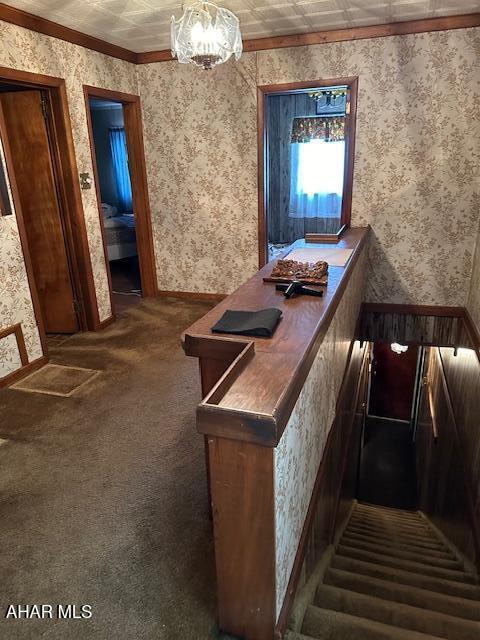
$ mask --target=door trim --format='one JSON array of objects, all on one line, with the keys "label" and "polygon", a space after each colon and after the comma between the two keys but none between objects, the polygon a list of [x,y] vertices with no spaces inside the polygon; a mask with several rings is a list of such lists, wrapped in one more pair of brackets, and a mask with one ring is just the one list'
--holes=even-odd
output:
[{"label": "door trim", "polygon": [[[268,148],[266,106],[268,96],[274,94],[281,94],[296,93],[310,89],[340,85],[347,85],[348,97],[350,103],[349,122],[349,134],[346,140],[344,183],[341,220],[341,231],[350,226],[352,203],[355,151],[356,119],[358,84],[358,76],[349,77],[321,79],[312,81],[257,86],[257,146],[258,168],[257,182],[258,186],[258,261],[260,270],[268,261],[268,161],[267,154]],[[335,234],[321,234],[321,241],[339,242]]]},{"label": "door trim", "polygon": [[83,85],[84,95],[91,155],[98,208],[109,285],[112,316],[104,321],[104,325],[112,322],[115,314],[112,291],[112,283],[103,221],[101,209],[101,199],[92,123],[89,100],[95,98],[115,101],[122,103],[128,155],[130,160],[130,171],[138,253],[143,297],[154,297],[159,295],[157,280],[151,220],[151,211],[148,190],[140,96],[87,85]]}]

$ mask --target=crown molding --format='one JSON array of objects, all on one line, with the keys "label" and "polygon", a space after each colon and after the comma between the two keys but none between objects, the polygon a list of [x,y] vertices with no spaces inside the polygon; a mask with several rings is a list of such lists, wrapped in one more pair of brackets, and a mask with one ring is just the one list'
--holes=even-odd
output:
[{"label": "crown molding", "polygon": [[[468,14],[424,19],[334,30],[245,40],[243,44],[245,52],[251,52],[281,48],[296,47],[364,39],[465,28],[480,26],[480,13]],[[135,64],[146,64],[173,60],[170,50],[163,50],[137,53],[59,24],[42,17],[0,3],[0,20],[46,35],[116,58]]]},{"label": "crown molding", "polygon": [[[480,13],[475,13],[454,16],[431,18],[384,24],[316,32],[245,40],[243,46],[245,52],[250,52],[291,47],[296,47],[383,37],[474,27],[480,26]],[[168,61],[173,59],[169,50],[137,53],[137,64],[143,64]]]},{"label": "crown molding", "polygon": [[105,41],[61,25],[42,17],[14,8],[0,2],[0,20],[6,22],[46,35],[116,58],[133,63],[137,63],[137,55],[136,53]]},{"label": "crown molding", "polygon": [[136,64],[146,64],[160,62],[166,62],[174,60],[170,50],[157,50],[159,51],[143,52],[137,53],[137,57]]}]

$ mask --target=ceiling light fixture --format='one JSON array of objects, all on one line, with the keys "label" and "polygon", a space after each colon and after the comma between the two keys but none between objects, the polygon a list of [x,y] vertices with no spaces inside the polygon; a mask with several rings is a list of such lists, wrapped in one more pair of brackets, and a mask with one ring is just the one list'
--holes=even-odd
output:
[{"label": "ceiling light fixture", "polygon": [[233,55],[237,61],[242,54],[243,48],[239,20],[232,12],[211,2],[193,2],[185,9],[182,17],[178,21],[172,15],[171,24],[172,54],[182,64],[192,63],[204,69],[211,69],[215,66],[225,62]]},{"label": "ceiling light fixture", "polygon": [[391,343],[391,349],[394,353],[398,354],[402,354],[408,350],[408,346],[406,345],[402,345],[398,343]]},{"label": "ceiling light fixture", "polygon": [[337,89],[321,89],[312,91],[308,93],[309,97],[328,106],[335,105],[338,98],[344,98],[347,94],[347,88],[339,88]]}]

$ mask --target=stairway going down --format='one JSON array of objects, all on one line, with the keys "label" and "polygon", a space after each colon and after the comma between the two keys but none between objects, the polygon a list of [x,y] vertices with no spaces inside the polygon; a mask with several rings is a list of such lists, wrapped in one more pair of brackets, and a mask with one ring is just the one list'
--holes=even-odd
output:
[{"label": "stairway going down", "polygon": [[480,589],[478,576],[445,541],[424,515],[417,512],[400,510],[364,504],[356,504],[340,540],[327,556],[316,587],[313,602],[302,609],[303,620],[297,625],[298,631],[287,631],[286,640],[428,640],[443,638],[450,640],[480,640]]}]

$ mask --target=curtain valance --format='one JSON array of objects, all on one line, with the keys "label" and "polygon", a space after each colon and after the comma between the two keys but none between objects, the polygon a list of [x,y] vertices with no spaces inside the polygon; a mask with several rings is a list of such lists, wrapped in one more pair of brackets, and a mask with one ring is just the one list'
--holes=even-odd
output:
[{"label": "curtain valance", "polygon": [[345,116],[330,117],[328,118],[320,116],[318,117],[297,117],[293,119],[291,139],[291,143],[305,143],[314,140],[322,140],[326,142],[341,141],[345,140]]}]

